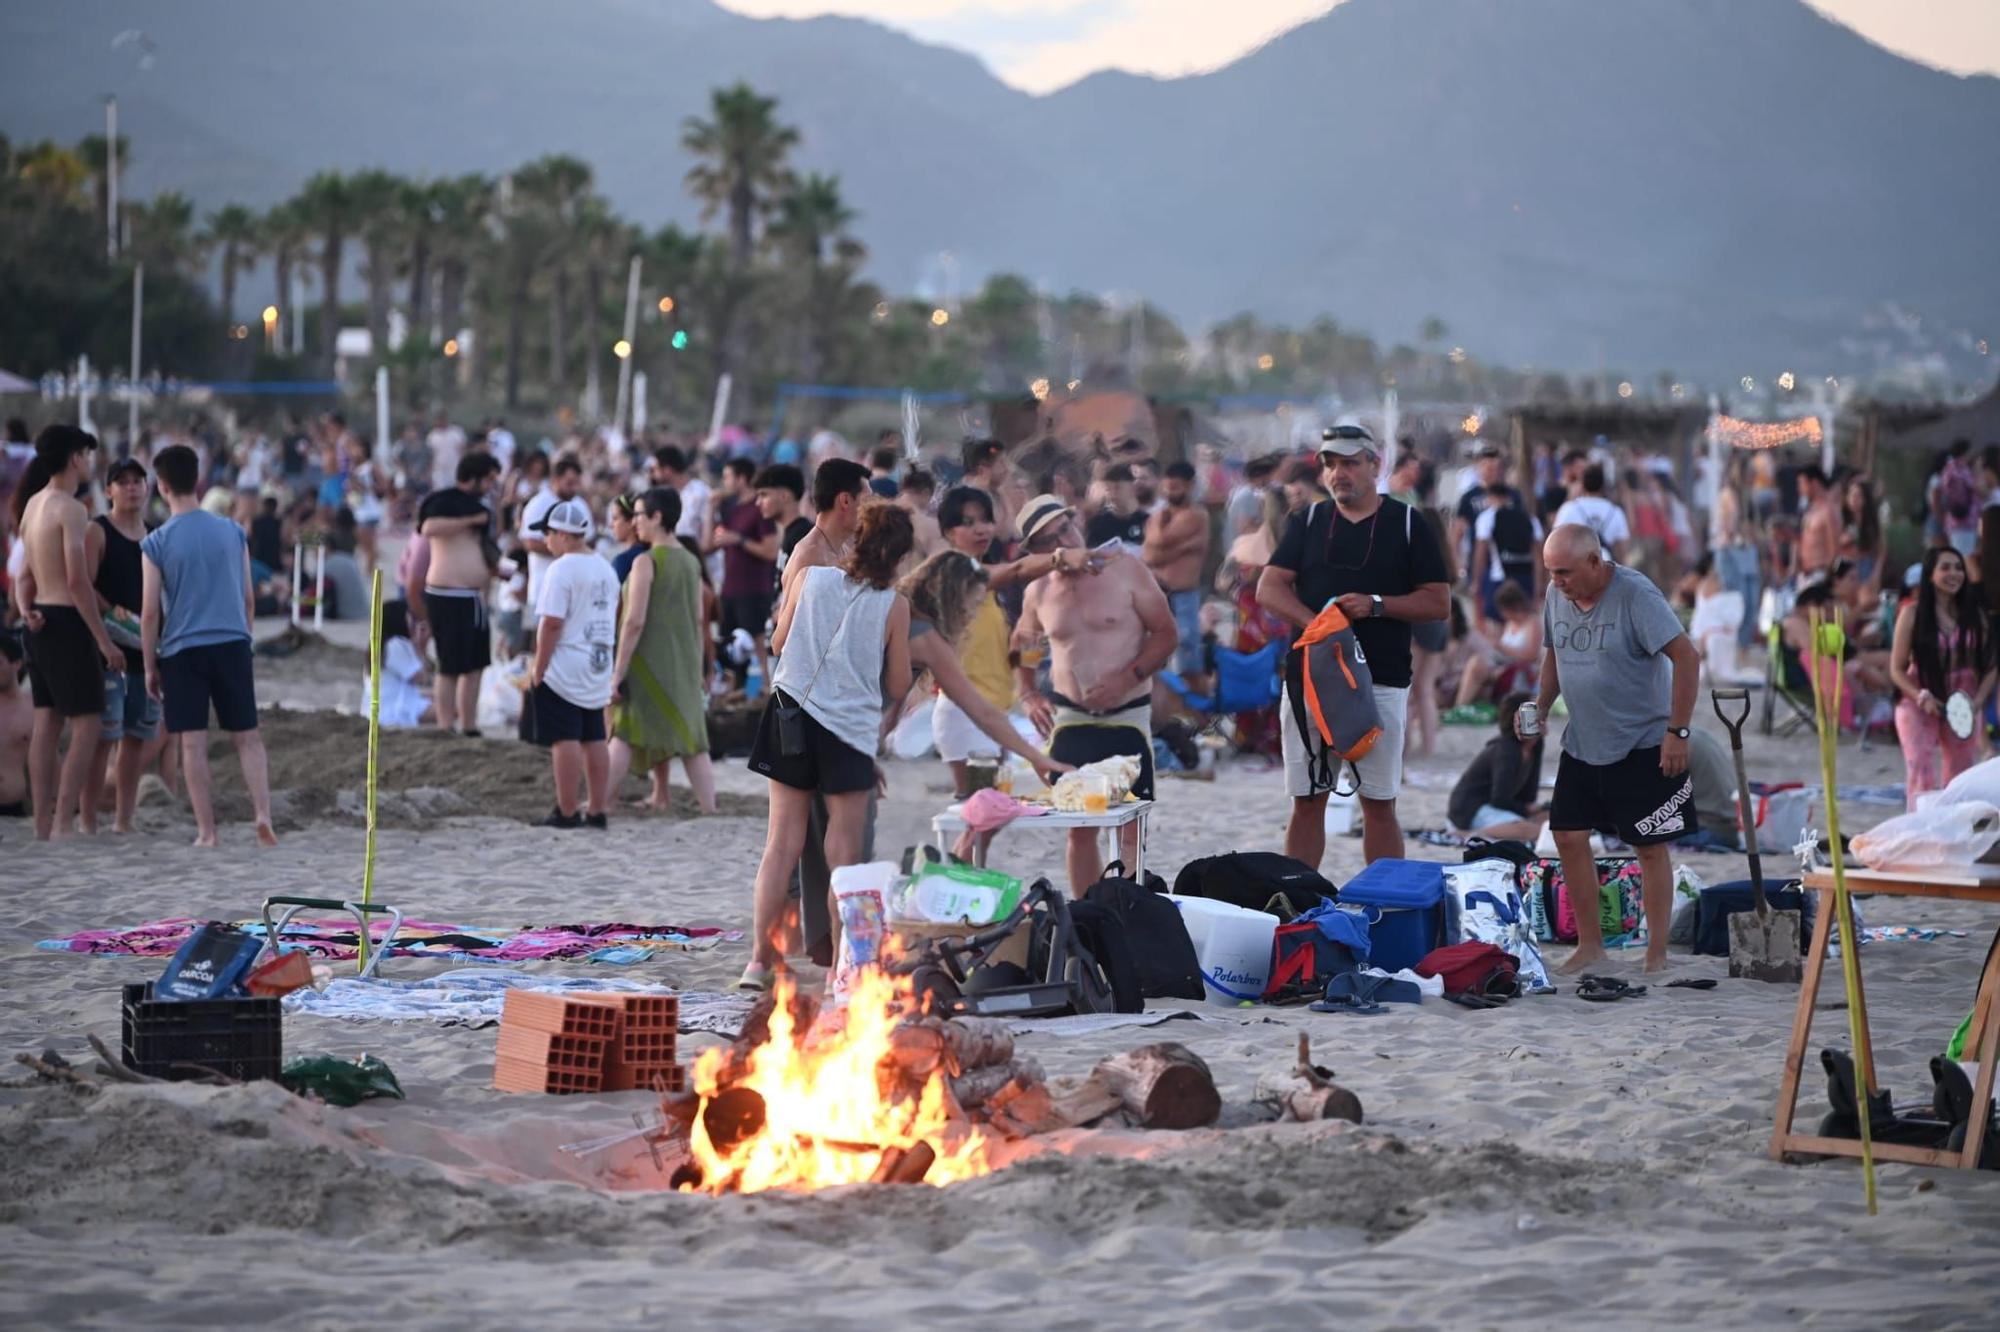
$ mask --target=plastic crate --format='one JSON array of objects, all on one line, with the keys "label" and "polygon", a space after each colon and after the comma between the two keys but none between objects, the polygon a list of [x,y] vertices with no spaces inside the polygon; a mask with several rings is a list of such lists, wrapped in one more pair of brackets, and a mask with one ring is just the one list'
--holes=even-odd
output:
[{"label": "plastic crate", "polygon": [[241,1080],[278,1079],[283,1059],[281,1001],[275,997],[177,1001],[155,1000],[151,983],[125,985],[123,989],[121,1051],[124,1064],[138,1072],[170,1080],[196,1080],[210,1071]]}]

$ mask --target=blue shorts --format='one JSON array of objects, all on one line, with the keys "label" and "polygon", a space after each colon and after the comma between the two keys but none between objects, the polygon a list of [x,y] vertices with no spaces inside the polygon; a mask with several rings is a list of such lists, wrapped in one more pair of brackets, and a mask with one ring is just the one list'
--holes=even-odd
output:
[{"label": "blue shorts", "polygon": [[1207,668],[1199,621],[1202,596],[1198,588],[1179,591],[1167,591],[1166,595],[1177,629],[1178,647],[1175,659],[1175,670],[1183,676],[1205,672]]},{"label": "blue shorts", "polygon": [[133,669],[119,672],[107,672],[104,677],[105,707],[102,714],[100,738],[106,742],[128,739],[148,741],[158,735],[161,718],[161,705],[146,692],[142,670]]}]

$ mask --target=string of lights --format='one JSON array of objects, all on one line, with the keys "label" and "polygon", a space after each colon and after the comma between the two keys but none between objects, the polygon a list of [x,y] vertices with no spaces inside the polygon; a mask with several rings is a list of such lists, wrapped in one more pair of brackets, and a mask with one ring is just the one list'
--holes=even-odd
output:
[{"label": "string of lights", "polygon": [[1718,414],[1714,419],[1713,428],[1722,442],[1735,449],[1748,450],[1765,450],[1800,443],[1818,445],[1823,437],[1822,424],[1815,415],[1782,422],[1753,422]]}]

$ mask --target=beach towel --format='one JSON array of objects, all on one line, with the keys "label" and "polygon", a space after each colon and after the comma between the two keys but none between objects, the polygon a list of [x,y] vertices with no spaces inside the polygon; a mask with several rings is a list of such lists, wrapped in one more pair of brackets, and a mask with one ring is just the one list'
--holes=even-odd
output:
[{"label": "beach towel", "polygon": [[[743,938],[742,932],[710,927],[619,923],[575,924],[494,928],[405,919],[388,956],[499,963],[556,960],[625,964],[644,960],[660,951],[702,951]],[[106,956],[170,956],[205,922],[191,918],[173,918],[120,929],[89,930],[36,944],[42,950]],[[281,934],[280,945],[330,962],[357,958],[360,932],[351,918],[293,919]],[[238,922],[236,927],[261,937],[264,928],[261,920]],[[371,944],[385,937],[388,921],[371,922]]]},{"label": "beach towel", "polygon": [[671,986],[630,980],[587,978],[476,967],[414,980],[338,977],[321,992],[303,988],[284,998],[288,1015],[380,1022],[426,1022],[444,1026],[487,1027],[500,1023],[506,992],[511,989],[551,992],[679,994],[679,1031],[704,1031],[733,1036],[749,1013],[755,997],[736,993],[677,992]]}]

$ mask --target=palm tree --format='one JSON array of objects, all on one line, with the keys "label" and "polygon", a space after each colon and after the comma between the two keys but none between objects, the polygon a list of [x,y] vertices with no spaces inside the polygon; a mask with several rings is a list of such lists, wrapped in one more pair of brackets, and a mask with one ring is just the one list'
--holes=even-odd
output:
[{"label": "palm tree", "polygon": [[225,323],[234,322],[237,279],[240,273],[254,265],[261,249],[262,233],[258,216],[245,206],[230,204],[210,215],[206,231],[207,243],[220,252],[221,300]]},{"label": "palm tree", "polygon": [[396,198],[407,248],[402,270],[408,281],[408,309],[410,337],[426,348],[435,345],[429,321],[432,248],[440,209],[437,182],[404,182]]},{"label": "palm tree", "polygon": [[355,225],[367,253],[362,271],[368,293],[367,319],[373,357],[380,358],[388,354],[388,326],[393,283],[407,250],[403,196],[408,183],[394,174],[377,168],[354,173],[348,180]]},{"label": "palm tree", "polygon": [[800,266],[803,283],[803,314],[797,325],[800,342],[799,369],[805,381],[817,382],[828,361],[827,339],[841,296],[867,254],[860,242],[845,234],[855,215],[841,197],[838,178],[814,173],[794,183],[780,199],[768,232],[782,254]]},{"label": "palm tree", "polygon": [[299,312],[293,306],[292,293],[294,265],[307,259],[313,232],[294,201],[274,206],[263,215],[260,225],[263,246],[272,257],[275,292],[274,306],[279,312],[280,350],[285,346],[284,334],[292,329]]},{"label": "palm tree", "polygon": [[325,170],[310,177],[294,202],[298,215],[318,240],[322,291],[320,352],[328,366],[333,362],[340,323],[340,290],[345,242],[359,221],[355,193],[348,177],[337,171]]},{"label": "palm tree", "polygon": [[88,177],[88,167],[76,153],[51,141],[44,141],[19,149],[14,156],[15,174],[52,202],[81,206],[83,199],[82,187]]},{"label": "palm tree", "polygon": [[475,173],[435,182],[430,186],[432,252],[439,270],[438,322],[445,339],[455,338],[463,325],[467,292],[475,259],[486,252],[490,241],[488,227],[493,221],[496,192],[493,180]]},{"label": "palm tree", "polygon": [[787,158],[800,139],[797,129],[776,121],[777,99],[763,96],[741,81],[731,87],[712,91],[709,118],[689,117],[684,123],[682,145],[699,160],[686,174],[685,186],[701,203],[704,222],[726,210],[730,245],[729,282],[715,315],[719,372],[731,372],[747,350],[747,325],[737,316],[747,294],[757,218],[768,212],[774,198],[791,184]]},{"label": "palm tree", "polygon": [[605,343],[601,330],[607,277],[629,260],[635,240],[632,227],[612,214],[602,198],[590,196],[578,211],[573,233],[583,262],[585,368],[586,380],[583,400],[589,414],[601,416],[603,409],[601,370]]},{"label": "palm tree", "polygon": [[176,191],[163,191],[148,201],[133,205],[130,212],[132,237],[130,257],[160,272],[168,271],[186,273],[198,268],[205,256],[206,242],[195,227],[195,208],[188,198]]}]

